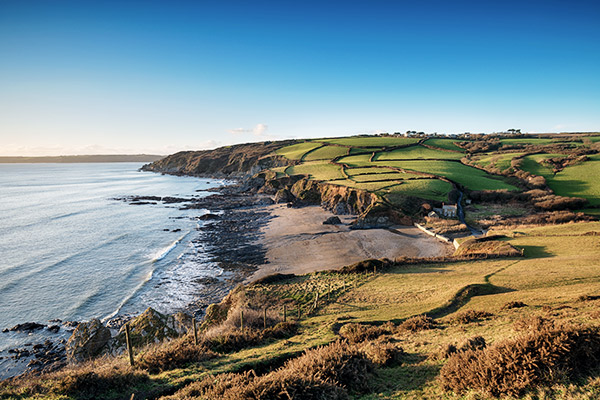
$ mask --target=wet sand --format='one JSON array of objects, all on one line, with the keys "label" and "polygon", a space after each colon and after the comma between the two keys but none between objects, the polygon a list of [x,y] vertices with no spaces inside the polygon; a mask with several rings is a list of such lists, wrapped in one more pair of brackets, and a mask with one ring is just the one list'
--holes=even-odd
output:
[{"label": "wet sand", "polygon": [[344,225],[323,225],[323,221],[334,214],[317,206],[298,208],[287,208],[286,204],[268,206],[264,208],[273,216],[261,230],[260,244],[265,247],[267,263],[261,266],[247,281],[250,281],[276,273],[287,273],[302,274],[323,270],[336,269],[368,258],[387,258],[392,259],[403,256],[414,257],[425,257],[440,256],[452,253],[453,247],[424,233],[412,226],[396,226],[390,229],[351,230],[349,224],[356,218],[352,216],[338,216]]}]

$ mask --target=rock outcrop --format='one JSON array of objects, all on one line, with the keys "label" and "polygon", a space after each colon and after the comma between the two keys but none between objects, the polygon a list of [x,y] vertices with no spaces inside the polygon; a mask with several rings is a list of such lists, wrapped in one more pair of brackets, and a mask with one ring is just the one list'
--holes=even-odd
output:
[{"label": "rock outcrop", "polygon": [[[138,347],[152,343],[157,343],[167,339],[175,338],[179,336],[174,322],[172,321],[173,317],[160,313],[149,307],[140,315],[132,319],[128,324],[130,328],[130,336],[131,342],[134,347]],[[111,345],[113,352],[119,353],[126,347],[126,335],[125,333],[126,327],[122,326],[118,333],[113,340]]]},{"label": "rock outcrop", "polygon": [[103,325],[97,318],[93,320],[79,324],[69,339],[66,345],[66,349],[67,357],[70,362],[79,362],[87,360],[97,356],[101,353],[111,338],[110,330]]},{"label": "rock outcrop", "polygon": [[141,170],[177,175],[206,176],[229,178],[245,178],[250,177],[265,169],[288,165],[293,162],[280,156],[274,155],[274,151],[296,142],[292,140],[286,141],[253,143],[222,147],[212,150],[180,152],[143,166]]}]

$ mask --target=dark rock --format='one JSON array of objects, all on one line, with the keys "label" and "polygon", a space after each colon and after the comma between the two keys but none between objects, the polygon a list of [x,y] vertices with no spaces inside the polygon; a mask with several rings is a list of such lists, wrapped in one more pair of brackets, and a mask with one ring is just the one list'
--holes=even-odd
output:
[{"label": "dark rock", "polygon": [[58,333],[60,329],[60,326],[56,325],[53,325],[48,327],[48,331],[55,333]]},{"label": "dark rock", "polygon": [[170,231],[170,229],[166,228],[162,230],[166,232]]},{"label": "dark rock", "polygon": [[[173,323],[170,324],[170,317],[158,312],[150,307],[140,315],[130,320],[128,324],[130,328],[130,338],[133,346],[137,347],[152,343],[157,343],[167,339],[171,339],[179,336],[176,330],[171,327]],[[122,326],[118,334],[112,342],[111,347],[118,352],[124,349],[126,344],[125,332],[126,328]]]},{"label": "dark rock", "polygon": [[182,230],[178,228],[171,231],[172,232],[179,232]]},{"label": "dark rock", "polygon": [[281,203],[289,203],[295,201],[295,196],[286,188],[284,188],[277,191],[274,198],[274,202],[278,204]]},{"label": "dark rock", "polygon": [[6,333],[10,331],[8,330],[10,329],[6,328],[1,331],[4,333]]},{"label": "dark rock", "polygon": [[72,361],[83,361],[94,357],[100,354],[107,344],[111,337],[110,330],[103,325],[98,319],[94,319],[89,322],[79,324],[69,339],[66,345],[67,358]]},{"label": "dark rock", "polygon": [[205,214],[199,217],[198,216],[198,220],[213,220],[220,219],[220,215],[216,214],[208,213],[209,214]]},{"label": "dark rock", "polygon": [[36,330],[42,329],[46,326],[45,325],[36,323],[34,322],[26,322],[28,323],[18,324],[13,327],[9,329],[11,330],[9,331],[24,332],[30,332]]},{"label": "dark rock", "polygon": [[335,216],[332,216],[328,218],[322,223],[325,225],[337,225],[342,224],[342,222],[339,217]]},{"label": "dark rock", "polygon": [[36,344],[33,347],[33,349],[37,349],[35,350],[41,349],[45,346],[44,345],[40,343]]}]

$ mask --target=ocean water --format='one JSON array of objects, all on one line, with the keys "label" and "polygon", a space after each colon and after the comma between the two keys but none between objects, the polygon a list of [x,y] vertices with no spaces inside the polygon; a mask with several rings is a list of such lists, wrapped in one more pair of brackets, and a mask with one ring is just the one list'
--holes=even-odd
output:
[{"label": "ocean water", "polygon": [[[190,197],[207,195],[206,188],[222,185],[223,181],[163,175],[139,171],[140,163],[98,163],[94,164],[0,164],[0,330],[20,323],[32,321],[47,324],[50,319],[73,320],[106,319],[116,315],[139,313],[149,306],[164,312],[178,311],[194,300],[200,278],[219,276],[223,271],[206,260],[201,244],[192,243],[202,222],[196,218],[209,210],[180,210],[181,204],[132,205],[114,198],[135,195]],[[12,333],[0,333],[0,351],[36,339]]]}]

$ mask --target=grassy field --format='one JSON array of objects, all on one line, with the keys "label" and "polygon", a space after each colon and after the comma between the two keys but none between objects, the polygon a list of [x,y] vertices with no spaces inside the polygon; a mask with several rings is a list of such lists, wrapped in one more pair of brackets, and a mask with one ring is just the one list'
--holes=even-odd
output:
[{"label": "grassy field", "polygon": [[418,145],[385,152],[378,152],[373,160],[376,161],[381,161],[399,159],[441,159],[460,160],[464,154],[431,149],[423,146]]},{"label": "grassy field", "polygon": [[[356,137],[321,139],[294,144],[278,150],[277,154],[303,163],[285,169],[288,175],[305,174],[316,180],[329,181],[334,180],[343,185],[375,191],[383,187],[394,186],[401,180],[424,176],[418,173],[428,174],[447,179],[470,190],[520,190],[507,177],[495,175],[467,165],[471,163],[490,170],[494,168],[503,173],[515,174],[510,161],[525,154],[521,151],[497,154],[496,152],[468,154],[458,147],[455,139],[431,138],[427,139],[379,136]],[[592,207],[600,204],[599,156],[592,154],[590,160],[583,164],[568,167],[554,176],[552,169],[539,162],[545,158],[566,156],[566,154],[539,154],[526,155],[520,162],[520,169],[546,178],[548,185],[558,196],[583,197],[589,200]],[[420,197],[424,199],[443,199],[441,193],[448,193],[446,189],[440,190],[440,184],[411,183],[395,191],[394,200],[401,201],[401,195]],[[548,138],[523,137],[500,139],[502,145],[545,145],[555,143],[570,143],[566,137]],[[346,179],[339,167],[327,162],[335,159],[338,164],[344,164],[351,179]],[[425,188],[429,185],[435,186],[435,191],[428,194]],[[593,207],[585,210],[590,214],[597,215]],[[399,169],[411,173],[403,176],[397,173]],[[385,185],[371,182],[387,180]],[[598,137],[587,137],[589,143]],[[428,147],[418,144],[423,140]],[[462,163],[464,156],[469,160]],[[281,174],[284,170],[276,169]]]},{"label": "grassy field", "polygon": [[284,147],[276,151],[275,153],[291,160],[300,160],[307,152],[315,149],[323,145],[319,143],[309,142],[303,142],[292,145]]},{"label": "grassy field", "polygon": [[559,172],[547,182],[557,195],[573,197],[580,197],[588,199],[590,205],[600,205],[600,155],[591,155],[590,160],[581,164],[570,166]]},{"label": "grassy field", "polygon": [[475,157],[473,159],[477,165],[480,165],[484,167],[491,166],[496,168],[501,171],[505,171],[511,167],[511,160],[516,157],[523,155],[525,153],[509,153],[501,154],[489,153],[484,155]]},{"label": "grassy field", "polygon": [[341,167],[325,162],[313,161],[315,162],[307,162],[299,165],[291,166],[285,169],[285,172],[289,175],[299,175],[297,174],[309,175],[311,179],[326,181],[345,178],[341,170]]},{"label": "grassy field", "polygon": [[464,152],[465,150],[460,147],[456,144],[458,141],[450,139],[431,138],[433,139],[427,139],[424,143],[424,144],[435,147],[443,149]]},{"label": "grassy field", "polygon": [[392,186],[388,189],[386,193],[382,193],[386,200],[393,204],[401,203],[403,197],[410,196],[431,200],[443,201],[447,201],[448,193],[452,190],[452,186],[450,183],[436,179],[421,179],[415,180],[403,181],[400,185]]},{"label": "grassy field", "polygon": [[316,149],[305,154],[302,161],[325,160],[330,160],[337,157],[347,155],[350,148],[335,146],[325,146]]},{"label": "grassy field", "polygon": [[[466,187],[472,190],[497,190],[501,189],[516,190],[515,187],[503,181],[502,178],[496,177],[478,169],[464,165],[458,162],[444,161],[387,161],[386,165],[402,168],[412,171],[417,171],[445,177]],[[377,162],[378,165],[383,162]]]},{"label": "grassy field", "polygon": [[416,143],[420,140],[416,138],[392,137],[372,137],[352,137],[344,138],[322,139],[321,141],[325,143],[329,143],[355,147],[385,147],[402,146]]}]

